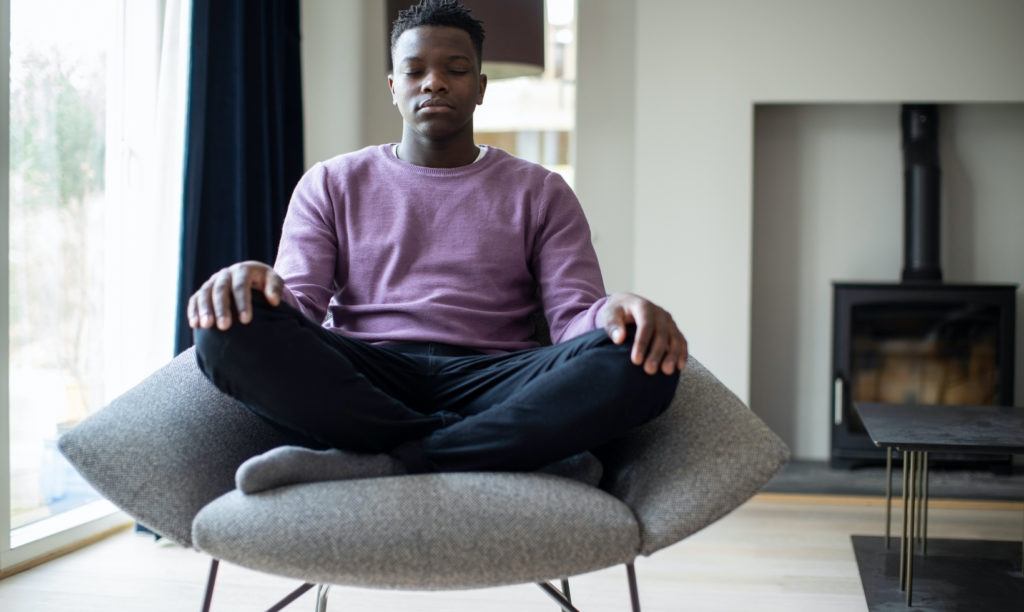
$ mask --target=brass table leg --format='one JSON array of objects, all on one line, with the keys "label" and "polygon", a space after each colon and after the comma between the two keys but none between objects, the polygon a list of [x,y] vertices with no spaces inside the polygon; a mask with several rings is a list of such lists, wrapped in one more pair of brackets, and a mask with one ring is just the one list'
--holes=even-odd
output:
[{"label": "brass table leg", "polygon": [[908,493],[909,455],[906,451],[901,451],[903,475],[901,492],[902,496],[902,527],[900,545],[900,558],[899,581],[900,591],[904,590],[906,585],[906,552],[909,498]]},{"label": "brass table leg", "polygon": [[885,536],[884,540],[886,550],[890,548],[891,517],[892,483],[892,447],[887,447],[886,452],[886,497],[885,520]]},{"label": "brass table leg", "polygon": [[923,534],[923,493],[924,453],[920,451],[916,451],[916,471],[917,479],[915,483],[915,490],[916,494],[915,505],[915,538],[918,545],[923,551],[923,546],[921,542]]},{"label": "brass table leg", "polygon": [[928,457],[929,453],[927,451],[923,453],[924,465],[923,504],[923,526],[922,549],[922,555],[926,556],[927,552],[928,530],[929,494],[929,474]]},{"label": "brass table leg", "polygon": [[913,561],[915,544],[914,539],[916,535],[916,515],[919,493],[917,485],[919,478],[920,463],[919,452],[910,452],[910,475],[909,490],[910,506],[907,512],[910,522],[908,533],[909,540],[906,549],[907,553],[906,572],[906,606],[912,606]]}]

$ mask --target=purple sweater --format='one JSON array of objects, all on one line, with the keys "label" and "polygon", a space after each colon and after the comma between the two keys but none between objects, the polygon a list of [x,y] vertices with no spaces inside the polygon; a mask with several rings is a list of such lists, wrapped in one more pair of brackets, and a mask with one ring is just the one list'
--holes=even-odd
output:
[{"label": "purple sweater", "polygon": [[284,299],[309,318],[342,335],[374,343],[389,341],[437,342],[476,348],[491,353],[536,347],[529,315],[542,307],[549,323],[552,341],[558,343],[596,328],[595,316],[607,300],[588,225],[579,202],[561,176],[493,147],[477,163],[450,169],[418,167],[396,158],[387,144],[338,156],[313,166],[298,183],[287,211],[275,269],[285,282]]}]

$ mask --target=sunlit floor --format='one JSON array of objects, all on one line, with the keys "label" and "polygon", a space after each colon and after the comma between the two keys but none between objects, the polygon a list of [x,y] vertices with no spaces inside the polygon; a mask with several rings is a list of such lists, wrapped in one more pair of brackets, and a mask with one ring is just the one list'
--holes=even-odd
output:
[{"label": "sunlit floor", "polygon": [[[880,535],[884,530],[881,499],[760,495],[710,527],[673,546],[635,561],[643,611],[787,610],[865,611],[866,606],[850,541],[850,534]],[[7,611],[159,611],[200,610],[210,557],[175,546],[155,544],[151,538],[126,530],[83,549],[0,581],[0,609]],[[331,587],[328,609],[342,611],[475,611],[516,612],[558,610],[557,605],[534,584],[467,591],[417,592]],[[952,508],[937,501],[929,520],[930,536],[939,537],[1021,540],[1024,515],[1021,504],[960,504]],[[212,605],[212,611],[264,610],[301,583],[222,563]],[[572,602],[585,612],[630,610],[624,565],[571,578]],[[286,610],[314,610],[314,592],[310,590]]]}]

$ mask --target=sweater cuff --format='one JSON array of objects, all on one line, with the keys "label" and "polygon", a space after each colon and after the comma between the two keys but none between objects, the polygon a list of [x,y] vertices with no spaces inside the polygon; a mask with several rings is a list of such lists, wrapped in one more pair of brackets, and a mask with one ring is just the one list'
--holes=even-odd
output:
[{"label": "sweater cuff", "polygon": [[600,312],[606,304],[609,296],[604,296],[596,301],[588,310],[587,315],[589,326],[586,331],[590,331],[599,327],[598,320],[598,316]]},{"label": "sweater cuff", "polygon": [[558,343],[564,342],[598,328],[597,321],[597,315],[607,302],[609,296],[604,296],[593,303],[587,310],[580,313],[567,327],[559,339]]}]

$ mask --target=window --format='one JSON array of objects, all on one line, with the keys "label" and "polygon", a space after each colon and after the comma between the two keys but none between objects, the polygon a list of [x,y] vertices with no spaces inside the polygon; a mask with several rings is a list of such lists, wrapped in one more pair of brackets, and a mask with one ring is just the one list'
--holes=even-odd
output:
[{"label": "window", "polygon": [[[56,6],[49,2],[13,0],[10,69],[10,293],[11,529],[99,498],[57,455],[56,436],[83,419],[103,398],[102,303],[103,227],[106,89],[108,56],[106,45],[113,37],[112,0]],[[74,19],[49,19],[55,9],[71,10]]]},{"label": "window", "polygon": [[106,525],[129,520],[85,483],[57,450],[57,438],[172,357],[180,219],[189,3],[166,0],[5,0],[10,38],[8,199],[4,224],[9,239],[7,325],[10,349],[6,371],[9,394],[0,404],[0,421],[7,423],[9,444],[0,478],[10,500],[2,508],[5,544],[0,550],[0,570],[65,543],[67,530],[87,522]]},{"label": "window", "polygon": [[543,165],[561,174],[572,187],[574,182],[573,167],[573,137],[575,125],[575,97],[576,57],[575,30],[575,0],[546,0],[545,69],[541,76],[495,80],[488,83],[485,104],[479,107],[474,116],[475,139],[477,143],[499,147],[517,156]]}]

